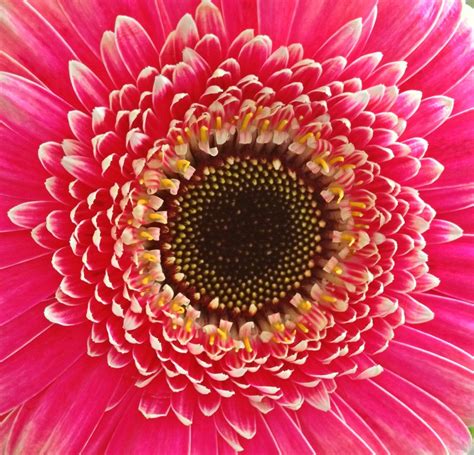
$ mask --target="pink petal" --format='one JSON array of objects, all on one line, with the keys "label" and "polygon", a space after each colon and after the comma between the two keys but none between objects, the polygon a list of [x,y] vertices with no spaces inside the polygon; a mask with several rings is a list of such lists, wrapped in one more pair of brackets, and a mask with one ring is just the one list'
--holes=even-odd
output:
[{"label": "pink petal", "polygon": [[[377,435],[390,453],[405,453],[409,449],[419,453],[445,453],[445,447],[437,435],[422,418],[412,411],[409,403],[402,402],[389,392],[379,386],[370,379],[356,382],[341,378],[338,384],[338,393],[365,421]],[[392,344],[388,350],[392,352]]]},{"label": "pink petal", "polygon": [[467,453],[471,445],[471,438],[467,428],[455,413],[441,402],[418,387],[405,379],[386,370],[384,374],[379,376],[374,382],[386,389],[403,402],[409,403],[411,409],[427,423],[437,434],[447,448],[449,453]]},{"label": "pink petal", "polygon": [[203,36],[209,34],[215,35],[224,47],[227,43],[227,35],[226,30],[221,12],[217,6],[210,2],[201,2],[196,11],[196,24],[200,35]]},{"label": "pink petal", "polygon": [[372,73],[368,79],[364,82],[366,87],[373,85],[382,84],[386,86],[397,85],[398,82],[404,74],[407,67],[407,63],[403,61],[399,61],[397,62],[391,62],[381,66],[377,70]]},{"label": "pink petal", "polygon": [[257,36],[243,46],[239,54],[238,58],[241,68],[242,74],[253,74],[256,72],[256,68],[260,68],[271,54],[271,44],[267,37]]},{"label": "pink petal", "polygon": [[8,197],[3,195],[0,199],[0,232],[9,232],[23,230],[24,228],[18,226],[11,221],[7,214],[9,210],[20,203],[21,201],[15,198]]},{"label": "pink petal", "polygon": [[250,440],[255,434],[256,430],[255,413],[256,412],[254,408],[248,404],[248,401],[244,398],[239,398],[235,396],[230,399],[224,399],[221,404],[223,416],[232,428],[243,437]]},{"label": "pink petal", "polygon": [[15,232],[0,233],[0,269],[8,267],[19,263],[28,261],[35,258],[49,253],[49,251],[38,245],[32,238],[30,232],[26,231],[17,231]]},{"label": "pink petal", "polygon": [[437,213],[442,214],[467,209],[474,206],[474,183],[447,188],[427,189],[422,191],[421,194],[422,199],[433,207]]},{"label": "pink petal", "polygon": [[424,293],[416,295],[416,299],[421,302],[433,311],[435,316],[432,320],[420,326],[420,329],[459,347],[472,355],[474,352],[474,346],[472,342],[474,335],[474,320],[473,316],[474,310],[473,306],[466,302],[438,295]]},{"label": "pink petal", "polygon": [[33,228],[44,221],[49,213],[59,207],[56,201],[34,201],[32,202],[26,202],[13,207],[8,213],[10,220],[16,225],[27,228]]},{"label": "pink petal", "polygon": [[51,387],[30,401],[21,411],[15,423],[10,439],[10,447],[15,451],[26,453],[34,451],[39,447],[46,452],[57,453],[71,452],[78,453],[104,412],[108,401],[115,388],[117,381],[123,373],[109,369],[103,359],[94,359],[85,356],[54,382]]},{"label": "pink petal", "polygon": [[401,0],[394,3],[389,1],[382,2],[378,4],[378,11],[376,23],[369,39],[365,47],[365,52],[373,52],[378,51],[383,53],[385,62],[402,60],[419,45],[426,35],[433,27],[436,19],[440,13],[442,4],[438,1],[434,0]]},{"label": "pink petal", "polygon": [[84,183],[92,188],[100,188],[104,186],[104,181],[97,163],[94,159],[78,156],[65,156],[61,162],[65,169],[72,175]]},{"label": "pink petal", "polygon": [[474,93],[472,87],[474,84],[474,70],[471,70],[466,76],[448,90],[445,94],[455,100],[455,104],[453,110],[453,114],[459,113],[474,107]]},{"label": "pink petal", "polygon": [[257,4],[257,0],[243,0],[236,2],[233,0],[221,0],[222,7],[221,8],[223,14],[229,40],[233,40],[242,30],[249,29],[258,30]]},{"label": "pink petal", "polygon": [[436,219],[431,222],[430,228],[424,235],[425,240],[429,243],[445,243],[450,242],[457,239],[462,236],[463,231],[460,227],[455,224],[448,221]]},{"label": "pink petal", "polygon": [[298,7],[290,34],[292,42],[297,42],[302,44],[305,50],[305,55],[313,55],[320,46],[324,42],[339,29],[351,20],[360,18],[364,21],[369,17],[376,4],[374,0],[356,0],[349,2],[339,2],[335,3],[330,0],[323,0],[316,3],[311,0],[302,0],[298,3]]},{"label": "pink petal", "polygon": [[273,411],[263,416],[261,416],[266,426],[268,431],[272,434],[275,441],[279,448],[281,453],[315,454],[315,452],[307,438],[305,436],[303,432],[297,425],[290,415],[280,406],[276,405]]},{"label": "pink petal", "polygon": [[3,413],[21,404],[43,390],[82,356],[84,356],[86,339],[90,329],[83,326],[64,328],[57,326],[53,326],[37,337],[33,343],[29,344],[0,364],[0,394],[1,398],[0,409]]},{"label": "pink petal", "polygon": [[474,109],[472,109],[456,115],[447,120],[442,127],[433,132],[426,138],[430,145],[428,154],[447,166],[446,169],[436,183],[435,186],[440,187],[451,185],[459,185],[467,183],[472,183],[472,171],[474,151],[474,137],[471,126],[474,121]]},{"label": "pink petal", "polygon": [[358,58],[349,64],[344,71],[343,74],[344,79],[349,79],[353,77],[358,77],[364,80],[373,72],[380,62],[383,56],[383,54],[379,52],[375,52],[370,54],[366,54]]},{"label": "pink petal", "polygon": [[[472,68],[472,63],[474,56],[472,17],[468,17],[470,8],[465,8],[465,16],[453,37],[449,41],[448,43],[429,64],[403,84],[404,89],[411,88],[423,91],[424,96],[432,96],[446,92],[465,76]],[[443,33],[438,28],[436,33]]]},{"label": "pink petal", "polygon": [[86,66],[82,63],[77,61],[69,61],[69,71],[71,83],[78,98],[84,107],[89,111],[98,106],[108,106],[109,102],[108,98],[110,91],[98,77]]},{"label": "pink petal", "polygon": [[86,311],[87,309],[85,305],[67,306],[57,302],[54,302],[46,307],[44,311],[45,318],[53,323],[64,326],[71,326],[81,324],[86,322]]},{"label": "pink petal", "polygon": [[110,31],[106,31],[103,35],[101,40],[100,49],[102,60],[109,76],[114,83],[116,88],[120,88],[125,84],[133,82],[133,77],[123,62],[117,47],[115,34]]},{"label": "pink petal", "polygon": [[422,92],[415,90],[408,90],[403,92],[398,96],[396,101],[392,107],[391,111],[400,117],[405,119],[409,119],[418,109],[420,105],[422,97]]},{"label": "pink petal", "polygon": [[190,454],[203,455],[219,455],[218,446],[218,434],[213,424],[209,422],[209,419],[198,412],[194,417],[191,429],[190,444]]},{"label": "pink petal", "polygon": [[339,56],[346,58],[355,47],[361,35],[362,29],[362,20],[359,18],[346,23],[330,37],[327,40],[317,51],[313,57],[317,61],[323,61],[327,59]]},{"label": "pink petal", "polygon": [[472,391],[472,376],[470,371],[456,363],[425,350],[399,342],[392,341],[389,349],[379,355],[380,362],[389,369],[423,389],[444,403],[463,419],[466,423],[472,425],[474,405]]},{"label": "pink petal", "polygon": [[0,270],[0,281],[3,287],[3,291],[0,297],[0,304],[2,307],[0,314],[0,323],[6,322],[27,310],[39,302],[51,296],[57,288],[60,280],[58,274],[51,268],[51,257],[49,255],[39,257],[26,262],[22,263],[6,268]]},{"label": "pink petal", "polygon": [[416,73],[435,57],[438,52],[444,47],[454,33],[461,19],[462,1],[458,0],[451,0],[444,4],[436,23],[428,35],[424,39],[422,43],[412,52],[406,58],[408,65],[408,70],[404,78],[405,79]]},{"label": "pink petal", "polygon": [[454,102],[451,98],[440,96],[433,96],[433,97],[423,99],[418,109],[412,117],[411,117],[403,136],[405,138],[413,136],[419,136],[424,137],[435,130],[447,120],[452,110]]},{"label": "pink petal", "polygon": [[46,139],[50,140],[61,139],[70,135],[67,120],[67,111],[70,110],[70,105],[60,98],[36,84],[21,77],[3,72],[0,76],[0,102],[3,112],[8,112],[8,126],[20,135],[24,136],[38,145]]},{"label": "pink petal", "polygon": [[3,361],[28,344],[32,342],[47,329],[52,325],[43,316],[43,312],[44,304],[38,304],[16,318],[1,326],[0,335],[0,361]]},{"label": "pink petal", "polygon": [[133,76],[136,78],[143,68],[147,66],[157,67],[159,61],[156,49],[151,39],[139,22],[132,18],[125,16],[118,16],[115,25],[115,31],[117,47],[123,62]]},{"label": "pink petal", "polygon": [[307,406],[303,406],[298,412],[298,418],[300,422],[302,430],[308,440],[317,453],[323,453],[329,449],[335,453],[343,453],[349,446],[351,451],[358,454],[371,453],[371,450],[367,443],[349,426],[332,411],[323,412]]}]

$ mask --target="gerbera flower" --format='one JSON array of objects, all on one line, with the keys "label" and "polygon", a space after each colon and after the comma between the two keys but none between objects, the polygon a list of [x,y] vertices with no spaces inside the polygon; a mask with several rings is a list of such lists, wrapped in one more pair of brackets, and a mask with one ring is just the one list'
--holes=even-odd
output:
[{"label": "gerbera flower", "polygon": [[473,31],[471,9],[457,0],[316,1],[188,1],[8,0],[2,5],[1,103],[2,113],[0,261],[1,303],[0,382],[3,452],[8,453],[235,453],[465,453],[471,442],[466,425],[473,423],[472,356],[473,185],[472,181]]}]

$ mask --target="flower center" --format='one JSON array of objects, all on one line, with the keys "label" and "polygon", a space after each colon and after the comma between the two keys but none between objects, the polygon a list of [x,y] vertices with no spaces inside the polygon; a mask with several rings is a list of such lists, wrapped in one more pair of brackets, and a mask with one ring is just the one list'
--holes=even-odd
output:
[{"label": "flower center", "polygon": [[313,277],[321,250],[320,242],[326,223],[323,219],[324,205],[314,184],[306,182],[295,170],[276,159],[231,157],[204,164],[169,202],[168,225],[161,240],[168,246],[164,250],[164,272],[193,303],[203,316],[214,312],[234,320],[236,315],[253,316],[258,312],[266,314],[280,311],[293,296],[295,291]]}]

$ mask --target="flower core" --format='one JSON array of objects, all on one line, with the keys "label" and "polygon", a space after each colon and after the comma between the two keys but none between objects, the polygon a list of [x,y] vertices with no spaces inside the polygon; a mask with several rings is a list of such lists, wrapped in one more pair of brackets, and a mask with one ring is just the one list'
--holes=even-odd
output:
[{"label": "flower core", "polygon": [[282,311],[292,293],[313,276],[321,246],[321,229],[327,225],[321,217],[323,204],[313,186],[308,185],[299,173],[273,157],[253,159],[240,156],[218,160],[217,165],[212,161],[193,175],[189,182],[181,186],[177,195],[170,198],[168,214],[168,228],[163,236],[163,249],[167,254],[164,260],[164,272],[170,276],[201,312],[201,317],[205,317],[204,309],[232,318],[238,315],[251,317],[260,312]]}]

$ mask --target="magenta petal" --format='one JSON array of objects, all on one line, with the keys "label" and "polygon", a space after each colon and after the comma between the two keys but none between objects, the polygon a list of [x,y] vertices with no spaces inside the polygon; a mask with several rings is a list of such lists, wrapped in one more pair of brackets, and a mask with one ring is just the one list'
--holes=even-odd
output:
[{"label": "magenta petal", "polygon": [[430,188],[422,191],[421,194],[423,200],[429,204],[440,214],[464,210],[474,206],[474,183],[464,185],[444,188],[444,187],[432,189]]},{"label": "magenta petal", "polygon": [[86,109],[90,111],[97,106],[108,106],[109,102],[108,100],[109,90],[99,78],[86,66],[82,63],[77,61],[69,61],[69,71],[71,83],[78,98]]},{"label": "magenta petal", "polygon": [[52,324],[43,317],[44,304],[40,303],[29,310],[1,326],[0,331],[0,361],[4,361],[8,357],[12,355],[20,349],[32,342],[48,328]]},{"label": "magenta petal", "polygon": [[49,251],[43,248],[36,243],[31,236],[30,232],[26,231],[15,231],[17,232],[0,233],[0,269],[6,268],[19,263],[28,261],[35,258],[49,253]]},{"label": "magenta petal", "polygon": [[47,215],[58,207],[57,203],[53,201],[34,201],[30,202],[26,202],[18,205],[9,210],[8,215],[11,221],[20,227],[29,228],[33,228],[45,221]]},{"label": "magenta petal", "polygon": [[463,231],[460,227],[455,224],[448,221],[436,219],[431,222],[430,228],[424,235],[425,240],[429,243],[445,243],[450,242],[457,239],[462,236]]},{"label": "magenta petal", "polygon": [[327,59],[339,56],[346,58],[355,47],[361,35],[362,29],[362,20],[358,18],[347,23],[343,26],[330,37],[327,40],[316,52],[313,58],[317,61],[321,62]]},{"label": "magenta petal", "polygon": [[447,448],[449,453],[467,453],[471,445],[471,438],[467,428],[455,413],[441,402],[418,387],[405,379],[388,371],[375,379],[375,382],[389,391],[403,402],[410,404],[410,408],[426,422],[437,434]]},{"label": "magenta petal", "polygon": [[112,80],[117,88],[121,87],[125,84],[133,82],[133,78],[128,69],[123,62],[117,47],[115,34],[110,31],[106,31],[102,37],[100,49],[101,49],[101,56],[109,76]]},{"label": "magenta petal", "polygon": [[269,0],[257,0],[257,8],[259,29],[258,30],[260,34],[264,34],[270,36],[274,44],[275,48],[281,45],[287,45],[290,31],[296,14],[298,3],[296,2],[292,2]]},{"label": "magenta petal", "polygon": [[108,400],[113,392],[118,379],[123,373],[109,369],[103,359],[93,359],[89,357],[83,357],[42,393],[30,401],[21,411],[15,423],[10,439],[10,446],[13,451],[27,453],[33,451],[40,446],[44,451],[53,453],[78,452],[87,440],[95,426],[104,413]]},{"label": "magenta petal", "polygon": [[455,103],[453,111],[453,115],[472,108],[474,107],[474,91],[471,89],[474,85],[474,68],[462,79],[455,85],[448,90],[445,95],[455,99]]},{"label": "magenta petal", "polygon": [[27,345],[0,364],[0,411],[3,413],[21,404],[43,390],[82,356],[84,356],[87,336],[90,329],[83,326],[64,328],[57,326],[53,326],[37,337],[33,343]]},{"label": "magenta petal", "polygon": [[60,281],[59,276],[51,267],[51,257],[47,255],[0,270],[0,281],[3,287],[3,291],[0,297],[0,323],[8,321],[27,310],[39,302],[49,297],[54,293],[58,286]]}]

